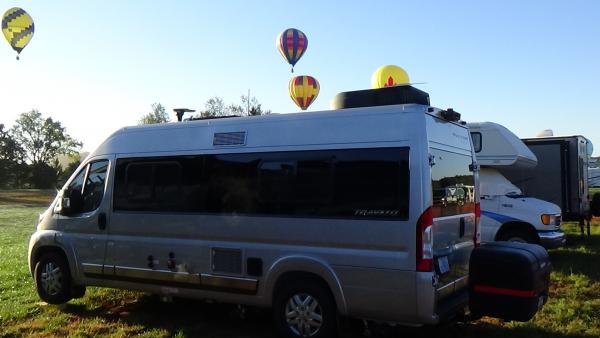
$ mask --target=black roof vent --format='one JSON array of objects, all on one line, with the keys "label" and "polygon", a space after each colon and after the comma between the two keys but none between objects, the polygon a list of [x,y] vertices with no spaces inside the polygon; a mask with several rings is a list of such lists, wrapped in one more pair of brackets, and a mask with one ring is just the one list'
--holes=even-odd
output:
[{"label": "black roof vent", "polygon": [[384,88],[344,92],[337,94],[332,101],[331,108],[334,109],[352,108],[404,104],[415,104],[430,105],[429,94],[423,91],[408,85],[403,86],[385,87]]}]

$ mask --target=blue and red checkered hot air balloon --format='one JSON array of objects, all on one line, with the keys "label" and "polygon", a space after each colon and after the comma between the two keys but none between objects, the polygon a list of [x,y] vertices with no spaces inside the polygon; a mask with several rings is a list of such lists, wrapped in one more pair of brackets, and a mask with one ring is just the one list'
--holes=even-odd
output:
[{"label": "blue and red checkered hot air balloon", "polygon": [[289,28],[280,33],[276,41],[276,45],[278,49],[281,54],[292,67],[292,73],[294,66],[302,56],[306,50],[308,45],[308,40],[305,34],[299,30],[294,28]]},{"label": "blue and red checkered hot air balloon", "polygon": [[318,95],[320,88],[320,86],[317,80],[311,76],[303,75],[305,76],[296,76],[291,79],[289,83],[289,92],[290,96],[295,103],[303,110],[305,110],[314,102]]}]

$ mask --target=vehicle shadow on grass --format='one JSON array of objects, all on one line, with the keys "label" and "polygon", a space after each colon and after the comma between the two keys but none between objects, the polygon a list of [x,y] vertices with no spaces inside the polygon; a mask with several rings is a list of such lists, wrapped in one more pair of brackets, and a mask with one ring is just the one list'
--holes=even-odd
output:
[{"label": "vehicle shadow on grass", "polygon": [[[371,325],[368,337],[375,338],[391,338],[400,337],[423,338],[474,338],[478,337],[493,338],[563,338],[590,338],[590,336],[574,334],[551,332],[539,327],[507,327],[493,324],[483,321],[477,321],[468,323],[461,323],[457,322],[433,327],[420,327],[416,328],[401,326],[392,327],[384,324],[376,325]],[[342,332],[341,337],[346,337]]]},{"label": "vehicle shadow on grass", "polygon": [[[91,319],[100,318],[109,322],[143,326],[147,330],[165,330],[169,336],[180,335],[187,337],[260,338],[277,338],[271,322],[271,311],[249,307],[241,312],[237,306],[217,303],[213,304],[195,300],[176,299],[171,302],[163,302],[157,296],[143,295],[135,302],[116,307],[102,306],[92,309],[85,305],[75,304],[67,304],[61,311],[83,318]],[[357,338],[361,337],[382,338],[404,337],[425,338],[462,338],[479,337],[494,338],[498,337],[525,338],[547,337],[552,338],[588,338],[590,336],[550,332],[534,327],[507,327],[482,321],[467,323],[454,323],[441,326],[416,328],[370,323],[366,330],[362,321],[343,318],[340,322],[340,338]]]},{"label": "vehicle shadow on grass", "polygon": [[[553,266],[553,270],[566,275],[575,274],[580,274],[584,275],[594,282],[600,282],[600,271],[595,264],[590,263],[600,261],[600,235],[594,235],[582,239],[577,236],[568,236],[568,244],[564,247],[557,250],[550,250],[549,253]],[[584,250],[581,250],[582,246]]]},{"label": "vehicle shadow on grass", "polygon": [[143,295],[135,302],[113,307],[107,306],[102,306],[91,309],[87,306],[82,304],[67,304],[61,311],[86,319],[101,318],[107,321],[125,323],[131,325],[140,325],[149,330],[155,329],[167,331],[170,336],[182,334],[186,337],[261,337],[270,338],[276,336],[270,324],[270,311],[246,307],[244,312],[234,305],[217,303],[211,304],[199,300],[177,299],[167,302],[161,301],[158,296],[150,295]]}]

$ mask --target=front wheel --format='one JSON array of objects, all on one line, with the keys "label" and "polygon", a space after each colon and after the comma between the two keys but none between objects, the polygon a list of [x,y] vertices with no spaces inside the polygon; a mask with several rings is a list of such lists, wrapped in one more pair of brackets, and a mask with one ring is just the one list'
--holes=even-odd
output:
[{"label": "front wheel", "polygon": [[328,289],[313,281],[307,280],[303,281],[301,280],[285,286],[277,293],[274,304],[274,318],[275,324],[279,333],[282,337],[294,338],[303,337],[322,338],[327,337],[335,337],[337,326],[337,317],[335,303]]},{"label": "front wheel", "polygon": [[533,236],[528,233],[524,231],[512,230],[503,235],[500,239],[502,241],[516,242],[525,243],[537,244],[537,242]]},{"label": "front wheel", "polygon": [[62,255],[55,253],[47,253],[42,256],[35,266],[34,275],[37,291],[40,298],[44,301],[51,304],[60,304],[68,302],[71,298],[71,277],[68,264]]}]

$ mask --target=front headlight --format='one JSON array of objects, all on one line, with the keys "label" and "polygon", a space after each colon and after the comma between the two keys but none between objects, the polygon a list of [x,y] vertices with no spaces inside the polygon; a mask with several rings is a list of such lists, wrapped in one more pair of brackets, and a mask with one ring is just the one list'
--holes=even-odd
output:
[{"label": "front headlight", "polygon": [[558,227],[560,224],[561,220],[561,216],[559,213],[558,215],[554,214],[542,214],[541,216],[541,220],[542,224],[547,225],[554,225]]}]

